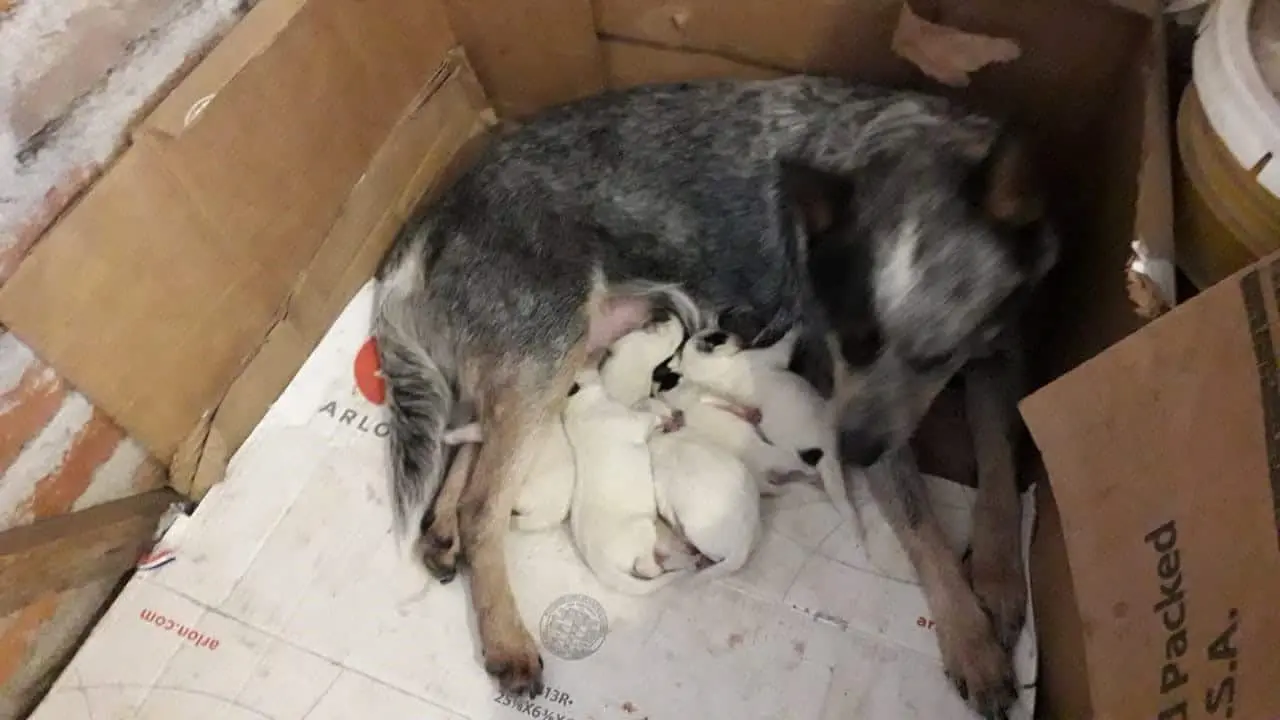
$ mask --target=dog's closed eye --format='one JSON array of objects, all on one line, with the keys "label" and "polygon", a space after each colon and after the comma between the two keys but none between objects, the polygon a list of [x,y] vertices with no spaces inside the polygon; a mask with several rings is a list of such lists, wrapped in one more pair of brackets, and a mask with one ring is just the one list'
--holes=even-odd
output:
[{"label": "dog's closed eye", "polygon": [[951,361],[952,357],[951,353],[942,353],[934,355],[910,356],[905,358],[906,365],[917,373],[927,373],[941,368],[945,366]]}]

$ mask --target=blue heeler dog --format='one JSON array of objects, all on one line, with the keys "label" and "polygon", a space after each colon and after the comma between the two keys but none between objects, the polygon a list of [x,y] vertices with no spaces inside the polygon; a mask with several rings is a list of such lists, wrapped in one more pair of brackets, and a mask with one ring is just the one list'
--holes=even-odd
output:
[{"label": "blue heeler dog", "polygon": [[[389,392],[395,518],[402,533],[419,520],[422,560],[437,577],[448,581],[465,554],[486,669],[507,692],[537,692],[543,667],[536,643],[521,621],[508,581],[503,545],[523,466],[522,439],[548,414],[561,408],[575,373],[621,335],[647,322],[656,306],[676,309],[690,302],[754,345],[770,345],[798,323],[805,332],[792,365],[833,400],[845,463],[868,467],[873,490],[915,566],[935,618],[945,669],[975,711],[1001,717],[1016,697],[1010,651],[1024,621],[1025,596],[1013,448],[1016,431],[1017,322],[1028,296],[1055,263],[1058,243],[1047,225],[1023,142],[1002,124],[937,97],[799,75],[775,81],[711,81],[652,86],[605,94],[553,109],[499,140],[434,206],[422,209],[406,226],[381,268],[375,331]],[[981,478],[968,566],[949,549],[926,499],[907,443],[937,392],[962,369]],[[448,473],[441,435],[462,405],[475,412],[485,438],[468,472]]]}]

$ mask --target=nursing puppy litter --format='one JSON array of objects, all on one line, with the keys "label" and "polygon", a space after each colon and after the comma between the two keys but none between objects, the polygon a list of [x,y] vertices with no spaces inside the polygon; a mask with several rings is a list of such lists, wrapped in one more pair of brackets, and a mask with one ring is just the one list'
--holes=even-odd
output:
[{"label": "nursing puppy litter", "polygon": [[740,458],[751,472],[761,493],[770,494],[778,492],[781,485],[795,481],[813,482],[816,472],[796,453],[772,444],[763,436],[757,424],[761,415],[758,408],[740,403],[703,385],[688,380],[665,365],[654,371],[655,397],[675,409],[680,410],[688,433],[704,442],[715,444]]},{"label": "nursing puppy litter", "polygon": [[619,592],[630,594],[649,594],[680,576],[673,571],[694,569],[696,558],[684,542],[659,518],[648,441],[657,432],[676,423],[671,413],[652,412],[658,405],[643,410],[628,408],[608,395],[596,370],[581,371],[564,413],[566,432],[573,450],[577,478],[572,497],[570,516],[571,535],[586,564],[603,584]]},{"label": "nursing puppy litter", "polygon": [[[739,570],[749,558],[760,533],[760,494],[754,476],[744,463],[731,452],[682,426],[670,432],[657,434],[649,442],[652,459],[652,470],[659,515],[699,552],[699,569],[718,576]],[[659,407],[661,401],[652,401]]]},{"label": "nursing puppy litter", "polygon": [[676,352],[685,338],[685,326],[676,314],[668,314],[666,318],[658,319],[623,336],[612,345],[599,371],[606,391],[616,400],[629,407],[650,396],[652,371]]},{"label": "nursing puppy litter", "polygon": [[706,330],[694,335],[684,346],[678,358],[677,370],[686,379],[760,410],[759,429],[771,444],[793,452],[816,471],[827,494],[838,511],[861,534],[856,508],[849,499],[835,428],[826,402],[806,380],[788,370],[799,336],[797,327],[770,346],[744,350],[740,337],[718,330]]}]

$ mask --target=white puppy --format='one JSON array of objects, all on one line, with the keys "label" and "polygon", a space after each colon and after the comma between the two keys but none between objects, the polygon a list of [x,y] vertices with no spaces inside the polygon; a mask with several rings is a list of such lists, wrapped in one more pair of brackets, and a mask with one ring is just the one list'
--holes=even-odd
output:
[{"label": "white puppy", "polygon": [[741,403],[704,385],[687,380],[681,374],[664,365],[654,371],[653,378],[656,399],[681,412],[687,431],[730,452],[744,463],[751,472],[761,493],[772,494],[784,483],[799,480],[813,480],[817,473],[796,453],[768,442],[757,425],[761,416],[759,408]]},{"label": "white puppy", "polygon": [[588,566],[604,585],[627,594],[648,594],[682,575],[671,571],[693,569],[696,557],[657,516],[657,504],[648,441],[653,434],[675,422],[671,414],[629,408],[608,395],[596,370],[581,372],[564,412],[565,429],[575,457],[577,479],[572,496],[569,523],[573,539]]},{"label": "white puppy", "polygon": [[796,454],[808,465],[815,468],[831,501],[844,518],[853,524],[855,531],[862,532],[857,511],[850,501],[845,483],[835,426],[830,419],[826,401],[805,379],[787,369],[799,336],[799,328],[794,328],[772,346],[744,350],[738,337],[722,331],[706,330],[692,336],[679,357],[678,370],[687,379],[710,388],[741,403],[754,405],[760,409],[760,430],[769,441]]},{"label": "white puppy", "polygon": [[664,520],[700,553],[698,568],[719,575],[731,573],[741,568],[750,556],[760,532],[760,494],[754,476],[744,463],[721,445],[708,441],[686,426],[651,438],[649,444],[651,450],[658,511]]},{"label": "white puppy", "polygon": [[616,400],[629,407],[650,396],[651,375],[656,367],[676,352],[684,338],[685,329],[680,319],[673,313],[668,318],[650,323],[621,337],[610,346],[608,355],[600,367],[601,378],[606,391]]},{"label": "white puppy", "polygon": [[[537,531],[554,527],[564,522],[568,515],[575,482],[575,468],[574,457],[561,418],[555,416],[529,436],[533,454],[513,510],[512,523],[517,529],[524,531]],[[479,443],[482,439],[479,424],[475,422],[446,431],[443,442],[447,445]]]}]

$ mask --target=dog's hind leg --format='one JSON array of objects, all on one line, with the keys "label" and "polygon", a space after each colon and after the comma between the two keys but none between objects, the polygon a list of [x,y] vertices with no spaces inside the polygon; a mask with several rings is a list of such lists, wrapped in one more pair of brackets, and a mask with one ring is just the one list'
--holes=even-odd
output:
[{"label": "dog's hind leg", "polygon": [[458,445],[448,466],[448,470],[430,512],[424,513],[417,543],[417,553],[427,570],[442,583],[448,583],[456,577],[461,551],[458,529],[458,505],[474,465],[477,452],[477,443],[463,443]]},{"label": "dog's hind leg", "polygon": [[1022,550],[1021,511],[1017,482],[1015,439],[1019,430],[1016,407],[1020,373],[1016,357],[1003,354],[971,362],[964,375],[967,414],[977,463],[978,487],[967,568],[973,589],[992,619],[997,637],[1006,648],[1013,649],[1024,623],[1027,599]]},{"label": "dog's hind leg", "polygon": [[478,394],[478,408],[484,435],[472,473],[463,492],[460,513],[462,545],[470,567],[472,600],[477,620],[485,669],[506,693],[535,695],[542,688],[542,663],[535,641],[523,623],[511,588],[506,565],[505,542],[513,509],[533,454],[526,437],[562,406],[576,375],[586,362],[587,342],[580,340],[561,361],[547,368],[544,358],[527,358],[493,362],[483,392]]},{"label": "dog's hind leg", "polygon": [[1009,654],[997,640],[985,611],[964,576],[959,558],[950,547],[930,506],[924,485],[909,450],[902,449],[888,455],[866,471],[870,489],[911,560],[936,623],[937,635],[945,671],[970,706],[985,718],[1003,718],[1017,696],[1017,686]]}]

